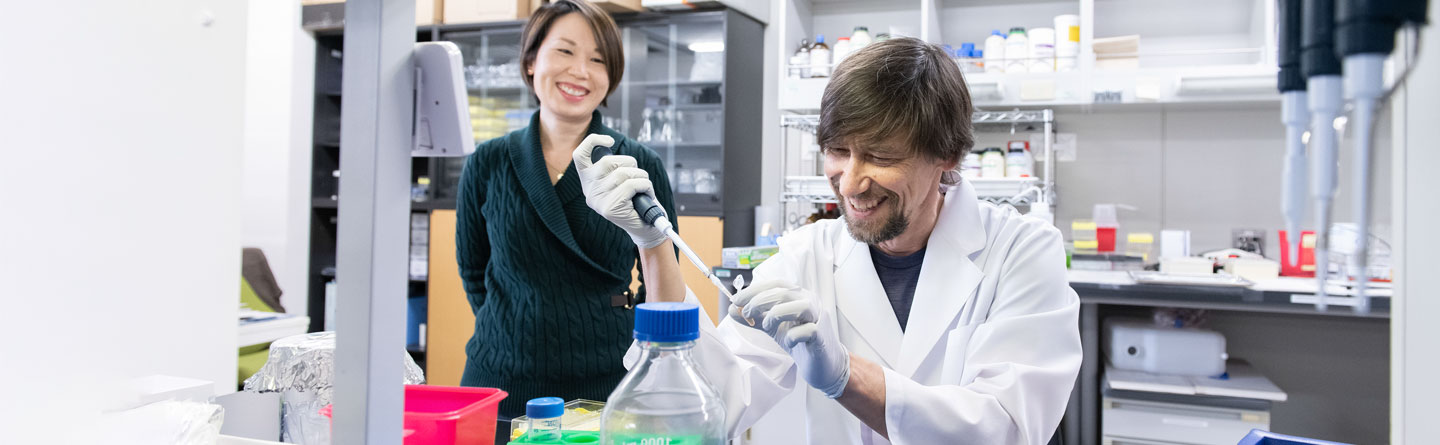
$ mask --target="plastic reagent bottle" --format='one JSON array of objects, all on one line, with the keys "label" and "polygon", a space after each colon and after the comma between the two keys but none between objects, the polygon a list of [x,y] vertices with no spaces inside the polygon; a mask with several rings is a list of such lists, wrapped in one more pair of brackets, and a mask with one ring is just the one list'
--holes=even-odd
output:
[{"label": "plastic reagent bottle", "polygon": [[1006,41],[1005,34],[998,30],[993,30],[990,36],[985,39],[983,51],[985,64],[984,71],[991,73],[1003,73],[1005,69]]},{"label": "plastic reagent bottle", "polygon": [[808,39],[802,39],[797,49],[790,59],[789,77],[794,78],[810,78],[810,66],[811,60],[809,52],[811,46]]},{"label": "plastic reagent bottle", "polygon": [[817,35],[815,42],[810,48],[811,74],[812,77],[827,77],[830,75],[831,61],[831,54],[829,46],[825,44],[824,35]]},{"label": "plastic reagent bottle", "polygon": [[691,303],[644,303],[636,307],[634,337],[641,351],[639,360],[610,395],[602,415],[601,445],[722,445],[726,442],[724,405],[717,392],[698,370],[698,365],[691,353],[699,334],[699,307]]},{"label": "plastic reagent bottle", "polygon": [[850,38],[851,44],[851,52],[857,51],[862,48],[872,43],[872,38],[866,26],[855,26]]},{"label": "plastic reagent bottle", "polygon": [[542,397],[529,400],[526,405],[526,414],[530,419],[529,427],[526,437],[529,442],[561,441],[561,434],[562,426],[561,419],[564,413],[564,400],[558,397]]},{"label": "plastic reagent bottle", "polygon": [[1024,73],[1028,72],[1028,67],[1029,45],[1025,28],[1021,27],[1013,27],[1006,38],[1005,47],[1006,73]]}]

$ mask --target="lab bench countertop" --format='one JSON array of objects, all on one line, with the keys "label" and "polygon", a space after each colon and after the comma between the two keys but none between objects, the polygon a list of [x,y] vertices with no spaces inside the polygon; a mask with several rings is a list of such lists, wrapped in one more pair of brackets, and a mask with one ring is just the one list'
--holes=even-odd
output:
[{"label": "lab bench countertop", "polygon": [[1331,286],[1327,310],[1321,311],[1315,305],[1317,287],[1313,278],[1282,277],[1258,282],[1248,287],[1232,287],[1144,284],[1137,283],[1125,271],[1096,271],[1072,270],[1067,273],[1070,284],[1084,303],[1188,308],[1375,318],[1389,318],[1391,290],[1387,286],[1366,292],[1372,295],[1369,312],[1363,314],[1355,310],[1353,299],[1343,294],[1343,288]]}]

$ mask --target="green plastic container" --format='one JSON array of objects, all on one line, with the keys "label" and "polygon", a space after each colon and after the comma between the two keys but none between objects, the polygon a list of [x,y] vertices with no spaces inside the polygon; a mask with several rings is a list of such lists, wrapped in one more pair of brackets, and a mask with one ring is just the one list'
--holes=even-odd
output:
[{"label": "green plastic container", "polygon": [[[663,437],[656,437],[652,435],[636,435],[624,437],[616,437],[611,441],[616,445],[699,445],[703,443],[699,435],[675,437],[671,436]],[[599,433],[592,431],[562,431],[562,439],[558,441],[529,441],[526,436],[521,436],[508,443],[512,445],[557,445],[580,444],[599,444]]]},{"label": "green plastic container", "polygon": [[595,431],[562,431],[562,439],[559,441],[528,441],[528,435],[523,435],[509,442],[512,445],[539,445],[544,444],[548,445],[559,444],[599,444],[599,433]]}]

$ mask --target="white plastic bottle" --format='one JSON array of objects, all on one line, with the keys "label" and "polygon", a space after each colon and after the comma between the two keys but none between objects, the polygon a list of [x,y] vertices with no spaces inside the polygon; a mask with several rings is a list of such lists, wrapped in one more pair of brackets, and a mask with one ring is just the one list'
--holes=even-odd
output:
[{"label": "white plastic bottle", "polygon": [[1006,155],[1005,178],[1022,178],[1031,176],[1031,169],[1029,165],[1027,153],[1022,149],[1018,149],[1012,147]]},{"label": "white plastic bottle", "polygon": [[1079,16],[1070,14],[1056,16],[1054,20],[1056,67],[1058,72],[1072,71],[1076,69],[1080,47],[1079,38]]},{"label": "white plastic bottle", "polygon": [[852,50],[852,45],[849,37],[840,37],[836,42],[832,50],[833,65],[836,67],[847,57]]},{"label": "white plastic bottle", "polygon": [[1028,34],[1029,52],[1029,72],[1035,73],[1055,72],[1055,31],[1050,28],[1035,28],[1030,30]]},{"label": "white plastic bottle", "polygon": [[1034,159],[1029,149],[1029,143],[1026,141],[1010,141],[1008,144],[1008,149],[1006,153],[1006,172],[1005,177],[1010,178],[1034,177]]},{"label": "white plastic bottle", "polygon": [[724,403],[713,386],[699,371],[699,366],[691,352],[699,335],[699,307],[692,303],[643,303],[635,307],[634,339],[641,350],[639,362],[629,371],[609,397],[603,412],[599,443],[603,445],[654,444],[721,445],[726,443],[725,425],[726,419]]},{"label": "white plastic bottle", "polygon": [[1004,152],[998,147],[989,147],[984,150],[981,155],[981,172],[980,177],[986,179],[1003,178],[1005,175],[1005,170],[1006,160]]},{"label": "white plastic bottle", "polygon": [[961,175],[963,178],[970,179],[980,178],[982,175],[981,170],[982,168],[980,155],[972,151],[964,156],[961,165]]},{"label": "white plastic bottle", "polygon": [[1029,48],[1028,39],[1025,28],[1021,27],[1013,27],[1006,38],[1005,51],[1005,57],[1006,63],[1005,72],[1010,73],[1023,73],[1028,72],[1028,66],[1027,61],[1029,53]]},{"label": "white plastic bottle", "polygon": [[789,77],[794,78],[810,78],[810,45],[808,39],[802,39],[799,46],[790,59],[790,66],[788,70]]},{"label": "white plastic bottle", "polygon": [[872,43],[872,38],[866,26],[856,26],[850,38],[851,44],[851,48],[850,50],[852,53],[859,50]]},{"label": "white plastic bottle", "polygon": [[992,34],[985,39],[983,51],[985,72],[990,73],[1001,73],[1005,72],[1005,57],[1006,39],[1004,34],[998,30],[992,30]]},{"label": "white plastic bottle", "polygon": [[825,44],[823,35],[818,35],[810,50],[811,72],[811,77],[829,77],[831,66],[831,52],[829,47]]}]

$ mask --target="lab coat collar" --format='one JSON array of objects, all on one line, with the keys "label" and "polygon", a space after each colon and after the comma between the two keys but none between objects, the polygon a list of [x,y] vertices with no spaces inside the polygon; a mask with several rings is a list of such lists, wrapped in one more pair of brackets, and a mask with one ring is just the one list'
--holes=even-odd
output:
[{"label": "lab coat collar", "polygon": [[979,213],[979,205],[973,188],[965,181],[949,189],[936,226],[927,244],[926,255],[917,284],[910,313],[920,315],[911,319],[902,341],[899,367],[894,369],[911,378],[940,342],[971,298],[983,277],[983,272],[973,261],[973,255],[984,247],[986,230]]},{"label": "lab coat collar", "polygon": [[835,302],[861,337],[876,351],[886,366],[910,377],[928,355],[964,306],[981,280],[982,273],[972,260],[972,254],[983,248],[986,236],[974,190],[967,182],[948,188],[938,221],[927,243],[926,254],[912,304],[907,332],[902,332],[874,268],[867,245],[857,241],[846,232],[836,238],[834,270],[837,290],[841,290]]},{"label": "lab coat collar", "polygon": [[[539,111],[532,115],[528,128],[523,130],[521,142],[513,145],[509,154],[520,183],[532,206],[546,226],[572,253],[597,270],[620,279],[629,279],[615,274],[589,257],[577,244],[564,211],[564,204],[583,195],[573,162],[568,167],[562,179],[555,184],[551,184],[541,145]],[[594,111],[587,133],[599,133],[612,136],[618,142],[624,137],[603,126],[600,112]]]}]

